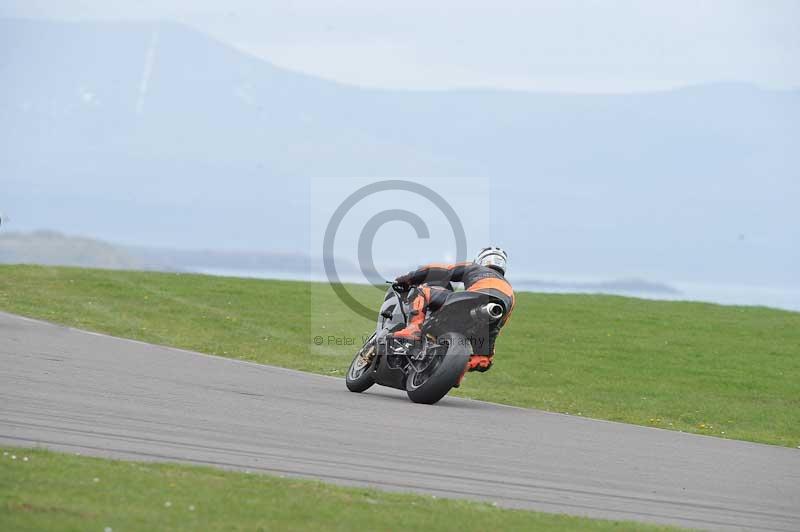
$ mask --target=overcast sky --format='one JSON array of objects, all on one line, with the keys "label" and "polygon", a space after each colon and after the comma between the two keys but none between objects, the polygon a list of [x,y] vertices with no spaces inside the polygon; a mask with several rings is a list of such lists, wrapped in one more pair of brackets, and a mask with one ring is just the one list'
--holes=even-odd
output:
[{"label": "overcast sky", "polygon": [[278,65],[357,85],[399,88],[448,88],[470,86],[586,92],[622,92],[659,89],[712,81],[743,81],[774,88],[800,88],[800,0],[712,1],[570,1],[497,0],[489,2],[458,0],[383,2],[376,0],[307,0],[303,1],[231,0],[224,2],[205,0],[3,0],[1,16],[70,19],[103,18],[178,20],[208,32],[221,40],[262,57]]}]

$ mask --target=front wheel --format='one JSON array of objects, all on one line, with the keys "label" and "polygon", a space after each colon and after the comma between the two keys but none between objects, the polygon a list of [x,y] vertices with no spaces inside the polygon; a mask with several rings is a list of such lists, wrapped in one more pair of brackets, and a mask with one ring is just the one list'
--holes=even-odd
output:
[{"label": "front wheel", "polygon": [[375,340],[375,334],[373,334],[356,354],[348,370],[346,377],[346,386],[350,391],[358,393],[365,391],[373,385],[375,381],[371,371],[373,360],[377,352],[377,348]]},{"label": "front wheel", "polygon": [[471,345],[466,337],[457,333],[448,333],[437,338],[436,345],[428,346],[422,361],[415,361],[406,381],[406,390],[409,398],[415,403],[434,404],[444,397],[457,382],[466,368],[471,352]]}]

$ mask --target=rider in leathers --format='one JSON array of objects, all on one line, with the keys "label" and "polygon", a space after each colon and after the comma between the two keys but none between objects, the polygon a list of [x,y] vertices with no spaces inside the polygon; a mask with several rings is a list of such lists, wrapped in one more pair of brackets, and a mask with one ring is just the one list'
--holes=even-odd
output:
[{"label": "rider in leathers", "polygon": [[468,367],[468,371],[487,371],[493,365],[494,348],[495,340],[502,326],[507,322],[515,303],[513,289],[504,276],[507,264],[507,253],[498,247],[488,247],[481,250],[473,262],[454,264],[429,264],[399,277],[394,281],[400,285],[416,288],[410,296],[411,316],[406,328],[394,333],[392,337],[416,342],[421,336],[421,326],[428,310],[437,310],[452,292],[447,287],[449,282],[462,282],[465,290],[487,293],[503,301],[507,312],[493,328],[487,345],[482,346],[482,352],[472,355]]}]

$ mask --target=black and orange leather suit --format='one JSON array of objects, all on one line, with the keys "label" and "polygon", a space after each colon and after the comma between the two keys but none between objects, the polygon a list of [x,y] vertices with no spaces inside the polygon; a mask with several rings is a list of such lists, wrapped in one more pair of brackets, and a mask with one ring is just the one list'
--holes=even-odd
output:
[{"label": "black and orange leather suit", "polygon": [[466,290],[487,293],[503,301],[508,311],[494,328],[483,351],[472,356],[468,367],[470,371],[485,371],[491,367],[496,337],[509,318],[515,304],[515,299],[513,289],[500,272],[494,269],[471,262],[455,264],[429,264],[396,279],[397,283],[418,288],[411,295],[411,317],[406,328],[393,334],[396,338],[419,339],[420,329],[428,310],[434,311],[440,307],[451,293],[449,286],[449,282],[462,282]]}]

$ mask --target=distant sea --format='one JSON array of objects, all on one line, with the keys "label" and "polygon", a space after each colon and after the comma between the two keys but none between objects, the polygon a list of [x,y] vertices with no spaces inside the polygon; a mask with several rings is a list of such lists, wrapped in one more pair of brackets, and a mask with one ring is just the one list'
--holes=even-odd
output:
[{"label": "distant sea", "polygon": [[[548,293],[585,293],[618,295],[645,299],[706,302],[729,305],[763,306],[800,312],[800,287],[735,284],[719,284],[675,281],[666,283],[656,283],[629,279],[593,281],[544,277],[540,280],[532,276],[525,279],[510,279],[516,291]],[[209,275],[250,278],[326,282],[324,274],[305,272],[206,268],[198,267],[189,270]],[[340,281],[361,284],[366,283],[361,275],[345,276]]]}]

